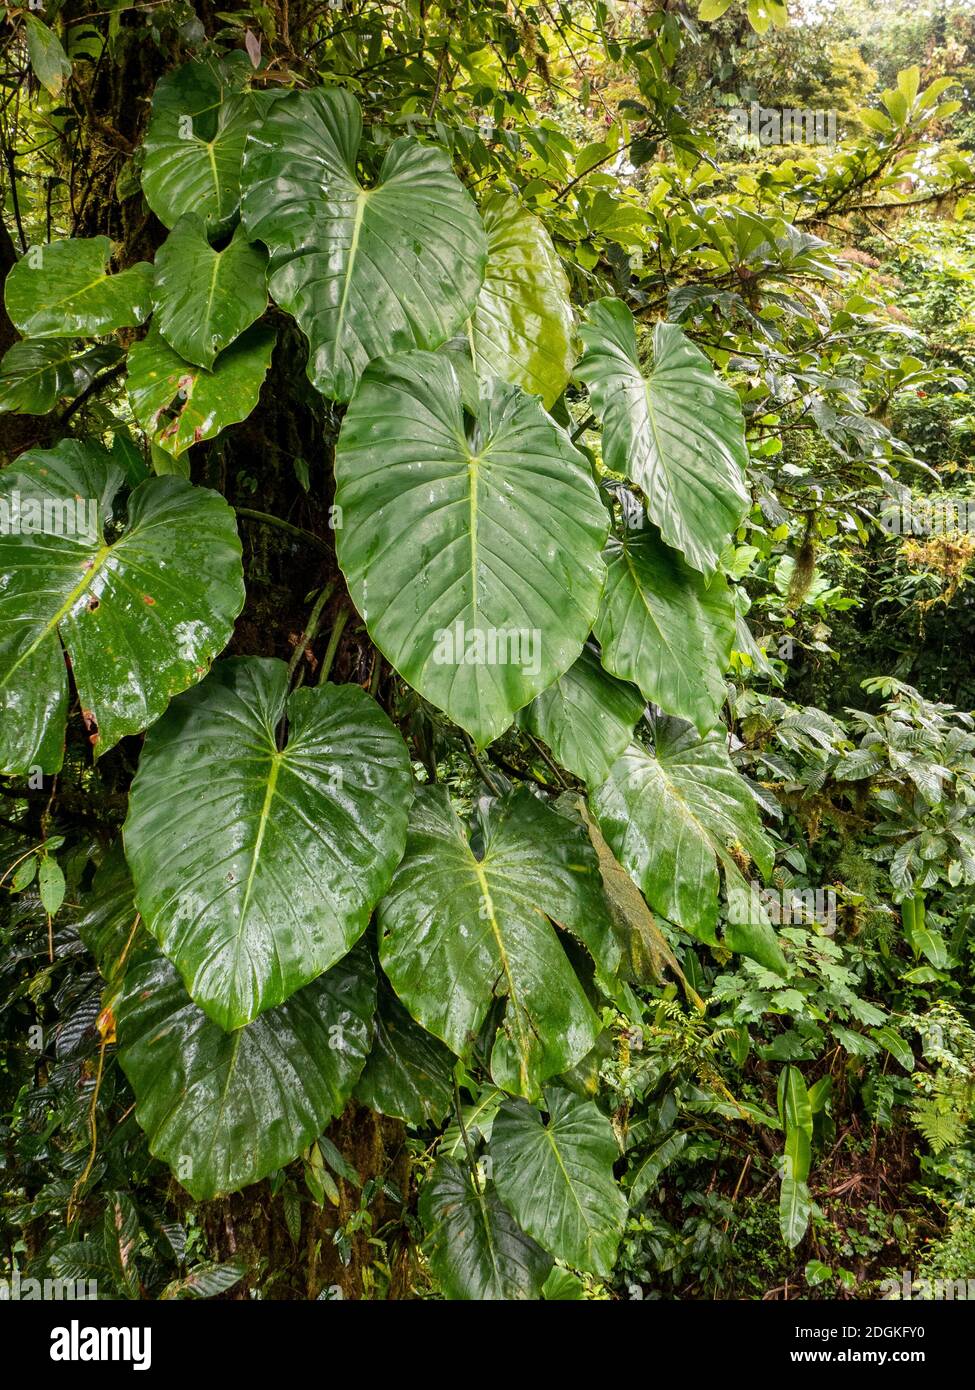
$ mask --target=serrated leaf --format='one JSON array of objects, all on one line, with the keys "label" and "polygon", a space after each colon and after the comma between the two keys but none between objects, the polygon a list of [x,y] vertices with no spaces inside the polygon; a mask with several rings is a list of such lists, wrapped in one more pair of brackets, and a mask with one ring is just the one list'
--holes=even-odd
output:
[{"label": "serrated leaf", "polygon": [[379,911],[381,963],[394,988],[414,1018],[459,1055],[466,1055],[495,998],[504,1002],[505,1015],[491,1052],[491,1075],[498,1086],[533,1099],[546,1078],[569,1069],[590,1050],[598,1034],[598,1022],[550,922],[557,922],[584,941],[595,959],[605,961],[613,949],[595,857],[582,829],[556,814],[525,790],[492,808],[482,858],[476,857],[444,789],[420,788],[414,805],[406,851]]},{"label": "serrated leaf", "polygon": [[88,239],[70,239],[34,246],[11,268],[4,283],[4,297],[9,317],[22,335],[32,338],[97,337],[119,328],[140,325],[151,312],[152,265],[141,262],[113,275],[106,271],[113,245],[108,237],[100,236]]},{"label": "serrated leaf", "polygon": [[[361,935],[403,852],[413,782],[409,756],[400,736],[376,702],[357,686],[303,687],[289,695],[286,664],[274,659],[235,658],[218,663],[202,685],[175,703],[147,737],[130,795],[123,839],[143,920],[182,975],[190,995],[221,1028],[236,1029],[283,1000],[341,958]],[[286,717],[289,736],[279,751],[276,732]]]},{"label": "serrated leaf", "polygon": [[634,743],[621,758],[591,801],[592,809],[613,852],[642,890],[652,908],[705,942],[715,943],[719,884],[718,862],[732,845],[741,845],[765,876],[771,871],[772,849],[762,830],[753,798],[728,758],[723,733],[713,732],[700,739],[692,727],[678,720],[665,718],[655,722],[655,756]]},{"label": "serrated leaf", "polygon": [[682,552],[689,565],[708,576],[717,569],[724,546],[748,509],[749,496],[744,480],[747,462],[742,413],[736,392],[717,376],[708,360],[674,324],[656,323],[653,334],[653,366],[648,378],[642,375],[634,319],[620,300],[604,299],[590,305],[580,332],[587,349],[575,373],[588,386],[595,414],[602,422],[603,457],[608,468],[631,479],[644,492],[648,512],[668,545]]},{"label": "serrated leaf", "polygon": [[516,197],[495,194],[481,210],[487,237],[487,262],[485,275],[470,323],[470,338],[477,375],[486,385],[496,376],[540,397],[547,410],[559,398],[569,379],[573,363],[573,320],[569,284],[558,255],[543,224],[520,204]]},{"label": "serrated leaf", "polygon": [[630,743],[634,727],[646,705],[640,694],[632,685],[616,679],[603,669],[599,657],[586,646],[580,657],[571,667],[519,714],[519,723],[547,744],[561,766],[595,787],[605,781],[613,764]]},{"label": "serrated leaf", "polygon": [[167,1163],[186,1190],[198,1201],[240,1189],[293,1161],[342,1109],[361,1071],[369,1049],[375,1003],[375,977],[367,952],[360,946],[282,1004],[231,1034],[224,1031],[191,1002],[172,964],[145,939],[143,948],[126,973],[124,991],[117,1005],[119,1061],[136,1094],[136,1119],[147,1135],[150,1151]]},{"label": "serrated leaf", "polygon": [[677,553],[665,545],[654,528],[609,539],[606,552],[607,579],[594,629],[601,646],[601,662],[613,675],[636,684],[644,696],[667,712],[692,722],[702,735],[716,724],[727,693],[723,675],[729,663],[736,631],[734,599],[724,577],[716,572],[708,582]]},{"label": "serrated leaf", "polygon": [[499,1195],[521,1227],[545,1248],[573,1267],[607,1278],[612,1271],[628,1205],[613,1175],[613,1165],[620,1153],[610,1123],[593,1102],[556,1087],[545,1091],[546,1122],[535,1108],[522,1102],[504,1102],[494,1123],[490,1148],[493,1176]]},{"label": "serrated leaf", "polygon": [[[241,550],[233,511],[219,494],[174,478],[147,480],[130,493],[126,528],[114,543],[104,540],[104,528],[125,475],[118,457],[96,444],[65,440],[51,451],[28,451],[2,472],[0,502],[19,523],[0,533],[0,570],[7,576],[0,599],[0,770],[20,774],[39,764],[46,773],[59,770],[63,753],[68,687],[64,656],[67,652],[96,757],[114,746],[126,734],[140,732],[162,713],[171,697],[199,679],[228,639],[244,599]],[[24,530],[35,509],[48,530]]]},{"label": "serrated leaf", "polygon": [[594,619],[604,575],[601,553],[608,523],[587,463],[535,399],[498,381],[479,403],[475,424],[465,428],[465,398],[460,375],[445,355],[415,352],[376,361],[367,370],[343,423],[335,458],[336,504],[342,508],[343,526],[336,536],[338,559],[373,641],[406,680],[484,746],[510,726],[514,713],[571,666],[580,653]]},{"label": "serrated leaf", "polygon": [[134,415],[154,442],[177,458],[195,443],[217,436],[223,428],[246,419],[256,406],[275,343],[275,329],[255,324],[215,358],[212,371],[191,364],[174,352],[154,325],[145,339],[131,348],[128,358],[127,390]]},{"label": "serrated leaf", "polygon": [[476,1192],[469,1172],[451,1159],[440,1156],[420,1195],[420,1214],[428,1235],[424,1246],[432,1270],[447,1298],[466,1301],[517,1301],[538,1299],[554,1261],[527,1235],[521,1231],[489,1183],[484,1192]]},{"label": "serrated leaf", "polygon": [[156,255],[153,293],[154,323],[163,339],[178,355],[193,365],[211,369],[217,356],[261,316],[267,306],[266,273],[267,257],[261,248],[249,245],[240,226],[224,250],[217,252],[210,247],[203,220],[193,212],[181,217]]}]

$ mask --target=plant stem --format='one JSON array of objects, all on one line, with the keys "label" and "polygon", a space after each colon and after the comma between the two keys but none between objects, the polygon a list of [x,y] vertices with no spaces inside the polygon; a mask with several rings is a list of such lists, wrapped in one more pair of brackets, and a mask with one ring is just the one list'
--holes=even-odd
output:
[{"label": "plant stem", "polygon": [[317,683],[320,687],[328,679],[340,638],[348,621],[349,613],[348,608],[342,608],[336,617],[319,673]]},{"label": "plant stem", "polygon": [[297,538],[308,542],[323,551],[329,551],[330,547],[326,541],[310,532],[283,519],[261,511],[243,507],[235,507],[237,514],[248,519],[274,526],[287,532]]},{"label": "plant stem", "polygon": [[334,590],[336,581],[332,579],[321,589],[309,616],[304,629],[299,638],[289,664],[288,671],[288,680],[289,684],[300,659],[308,644],[316,634],[321,612]]}]

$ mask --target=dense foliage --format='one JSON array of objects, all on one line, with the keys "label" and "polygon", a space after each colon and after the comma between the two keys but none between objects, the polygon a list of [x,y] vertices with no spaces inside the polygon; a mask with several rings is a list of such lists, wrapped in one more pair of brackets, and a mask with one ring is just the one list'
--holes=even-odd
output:
[{"label": "dense foliage", "polygon": [[974,1248],[975,688],[967,664],[972,531],[968,489],[975,351],[975,14],[967,3],[903,4],[881,32],[872,7],[733,0],[402,3],[32,4],[8,8],[0,46],[0,139],[5,177],[0,234],[0,960],[4,1278],[95,1281],[99,1297],[568,1299],[875,1296],[903,1278],[967,1279]]}]

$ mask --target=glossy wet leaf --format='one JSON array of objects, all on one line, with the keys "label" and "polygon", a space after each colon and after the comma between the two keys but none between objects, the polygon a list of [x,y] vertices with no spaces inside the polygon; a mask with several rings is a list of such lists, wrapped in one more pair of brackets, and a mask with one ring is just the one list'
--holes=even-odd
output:
[{"label": "glossy wet leaf", "polygon": [[655,722],[655,756],[634,743],[615,764],[608,780],[598,789],[591,803],[600,827],[614,853],[640,887],[652,908],[704,941],[716,942],[719,879],[718,864],[735,844],[741,847],[755,862],[763,878],[771,871],[772,849],[761,828],[754,800],[728,758],[724,733],[713,732],[701,738],[690,725],[666,717]]},{"label": "glossy wet leaf", "polygon": [[30,339],[12,344],[0,362],[0,413],[10,412],[33,415],[42,415],[51,412],[62,397],[77,396],[100,371],[115,364],[122,355],[120,349],[107,345],[97,345],[79,354],[74,339]]},{"label": "glossy wet leaf", "polygon": [[275,302],[294,315],[310,342],[308,376],[327,398],[348,401],[365,366],[380,355],[416,347],[434,349],[446,342],[471,314],[484,273],[487,240],[475,206],[442,150],[402,137],[390,146],[374,186],[362,187],[355,168],[362,134],[362,113],[353,95],[337,87],[290,93],[275,103],[248,142],[244,162],[243,222],[251,239],[265,243],[271,255],[269,286]]},{"label": "glossy wet leaf", "polygon": [[499,1087],[530,1098],[538,1094],[543,1080],[574,1065],[592,1048],[599,1025],[553,926],[553,921],[582,939],[607,970],[614,966],[613,945],[594,854],[582,828],[562,817],[524,790],[492,808],[482,859],[476,856],[444,790],[426,787],[416,794],[405,855],[379,910],[381,964],[402,1001],[416,1020],[459,1055],[467,1054],[495,999],[502,1002],[505,1020],[495,1036],[490,1061],[492,1078]]},{"label": "glossy wet leaf", "polygon": [[3,287],[8,316],[22,335],[33,338],[97,337],[119,328],[140,325],[151,312],[152,265],[141,262],[115,274],[107,269],[113,245],[108,237],[100,236],[88,239],[71,239],[33,246],[8,273]]},{"label": "glossy wet leaf", "polygon": [[[413,778],[405,744],[380,707],[360,687],[328,685],[289,692],[285,663],[256,657],[221,661],[204,684],[177,703],[147,737],[130,795],[124,838],[138,906],[149,929],[178,968],[193,999],[223,1028],[237,1028],[279,1003],[341,958],[361,935],[403,852]],[[288,736],[279,752],[275,733],[286,715]]]},{"label": "glossy wet leaf", "polygon": [[127,970],[123,993],[117,1004],[118,1057],[136,1095],[136,1119],[147,1135],[150,1151],[169,1165],[182,1185],[197,1201],[240,1189],[294,1160],[345,1106],[369,1052],[375,1003],[375,976],[367,952],[360,946],[263,1017],[229,1034],[212,1021],[190,999],[173,965],[153,947],[147,945]]},{"label": "glossy wet leaf", "polygon": [[211,370],[215,358],[261,315],[267,306],[266,273],[267,257],[261,248],[249,245],[240,226],[222,252],[211,249],[204,223],[196,213],[187,213],[180,219],[156,255],[153,295],[154,323],[165,342],[186,361]]},{"label": "glossy wet leaf", "polygon": [[653,331],[653,366],[646,377],[641,370],[635,323],[629,309],[618,299],[602,299],[590,305],[579,331],[587,349],[575,372],[588,386],[594,411],[602,424],[603,457],[608,468],[631,479],[645,494],[648,513],[669,545],[681,551],[690,566],[708,576],[716,570],[722,549],[749,507],[749,495],[744,481],[747,462],[741,409],[737,393],[717,376],[706,356],[673,324],[658,322]]},{"label": "glossy wet leaf", "polygon": [[610,539],[606,548],[607,578],[594,630],[600,643],[602,663],[610,673],[637,685],[647,699],[671,714],[693,722],[702,734],[716,724],[727,692],[723,674],[729,663],[735,635],[735,606],[726,580],[718,573],[707,581],[661,540],[654,527]]},{"label": "glossy wet leaf", "polygon": [[357,1099],[382,1114],[401,1119],[413,1125],[440,1124],[453,1103],[452,1073],[455,1059],[441,1043],[417,1025],[389,989],[381,986],[373,1046],[355,1093]]},{"label": "glossy wet leaf", "polygon": [[336,452],[336,504],[342,507],[343,527],[337,534],[337,554],[352,596],[376,645],[409,683],[484,746],[508,728],[516,712],[572,665],[580,653],[596,613],[604,572],[601,554],[608,521],[585,460],[535,399],[499,381],[481,398],[475,424],[466,429],[462,380],[447,356],[417,352],[380,360],[368,369],[344,420]]},{"label": "glossy wet leaf", "polygon": [[487,238],[488,254],[485,276],[470,323],[470,338],[477,375],[486,383],[497,376],[540,398],[549,409],[565,389],[574,363],[572,311],[567,277],[550,238],[542,223],[524,208],[514,196],[494,195],[485,206],[482,213]]},{"label": "glossy wet leaf", "polygon": [[606,779],[612,766],[631,741],[633,729],[643,712],[646,702],[632,685],[616,679],[605,670],[593,650],[587,646],[574,664],[520,714],[518,722],[547,745],[560,765],[589,784],[597,787]]},{"label": "glossy wet leaf", "polygon": [[538,1299],[554,1260],[518,1227],[489,1182],[483,1192],[476,1191],[468,1168],[442,1155],[421,1190],[419,1208],[427,1236],[424,1248],[433,1274],[448,1299],[468,1301],[517,1301]]},{"label": "glossy wet leaf", "polygon": [[184,213],[193,212],[202,218],[211,233],[228,229],[239,205],[241,167],[247,131],[258,118],[262,107],[259,97],[245,90],[245,56],[236,52],[219,61],[192,61],[163,76],[154,89],[151,118],[143,145],[142,188],[150,208],[169,229]]},{"label": "glossy wet leaf", "polygon": [[[161,714],[172,697],[200,679],[228,639],[244,599],[241,550],[233,511],[219,494],[172,477],[144,481],[129,496],[126,527],[115,541],[105,540],[105,527],[126,474],[119,456],[96,444],[64,441],[53,450],[26,452],[0,475],[0,503],[18,523],[0,537],[0,569],[7,577],[0,594],[0,769],[23,773],[35,764],[52,773],[61,766],[68,698],[66,652],[96,757],[114,746],[122,736],[143,730]],[[48,530],[26,530],[37,522]]]},{"label": "glossy wet leaf", "polygon": [[[83,905],[74,920],[77,931],[86,948],[93,956],[102,976],[110,985],[117,984],[123,976],[127,959],[138,936],[139,920],[134,903],[131,878],[120,837],[112,846],[98,867]],[[146,940],[144,931],[140,940]]]},{"label": "glossy wet leaf", "polygon": [[612,1172],[620,1151],[609,1121],[592,1101],[579,1097],[560,1087],[547,1088],[542,1104],[548,1115],[545,1120],[536,1108],[521,1101],[505,1101],[493,1125],[490,1150],[494,1180],[501,1199],[523,1229],[551,1253],[573,1267],[607,1278],[611,1274],[628,1207]]},{"label": "glossy wet leaf", "polygon": [[211,372],[180,357],[153,326],[146,338],[129,351],[126,387],[134,415],[155,444],[177,458],[194,444],[218,435],[222,429],[246,419],[256,406],[270,362],[275,340],[274,328],[254,324],[216,358]]}]

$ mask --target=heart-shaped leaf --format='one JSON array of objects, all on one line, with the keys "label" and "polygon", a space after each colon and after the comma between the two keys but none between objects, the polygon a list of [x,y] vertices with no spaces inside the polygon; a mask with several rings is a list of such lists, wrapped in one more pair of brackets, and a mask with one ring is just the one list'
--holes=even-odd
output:
[{"label": "heart-shaped leaf", "polygon": [[546,743],[561,766],[595,787],[606,780],[612,766],[631,742],[633,729],[645,708],[645,701],[633,686],[616,679],[605,670],[591,647],[586,647],[577,661],[519,715],[519,723]]},{"label": "heart-shaped leaf", "polygon": [[682,552],[690,566],[709,576],[717,567],[722,549],[748,509],[749,497],[744,478],[747,461],[741,408],[736,392],[717,376],[708,360],[674,324],[656,323],[653,335],[653,369],[646,379],[641,371],[635,324],[630,310],[618,299],[603,299],[590,306],[580,332],[587,349],[575,373],[587,384],[595,413],[602,423],[603,457],[608,468],[631,479],[645,494],[649,514],[668,544]]},{"label": "heart-shaped leaf", "polygon": [[35,338],[97,337],[117,329],[141,324],[151,312],[152,266],[141,262],[115,275],[107,272],[112,243],[105,235],[88,239],[60,240],[47,245],[35,245],[10,269],[3,287],[8,316],[22,335]]},{"label": "heart-shaped leaf", "polygon": [[342,507],[343,527],[337,534],[337,554],[352,596],[376,645],[412,686],[470,733],[482,747],[510,726],[514,713],[569,668],[579,655],[595,616],[605,571],[601,555],[608,523],[587,463],[535,399],[499,381],[482,397],[473,427],[465,428],[465,401],[460,377],[447,356],[417,352],[380,360],[369,367],[344,420],[336,453],[336,504]]},{"label": "heart-shaped leaf", "polygon": [[322,393],[333,400],[349,400],[367,363],[384,354],[416,347],[437,349],[471,314],[484,273],[487,240],[475,206],[441,150],[403,137],[391,145],[374,186],[363,188],[355,170],[362,133],[362,112],[351,94],[337,87],[291,93],[274,104],[257,132],[248,140],[244,161],[242,218],[250,239],[264,242],[271,254],[269,285],[274,301],[293,314],[310,342],[308,376]]},{"label": "heart-shaped leaf", "polygon": [[543,225],[512,196],[494,195],[485,205],[482,215],[487,236],[488,256],[485,275],[469,330],[477,375],[487,384],[496,376],[540,397],[546,408],[550,408],[565,389],[573,366],[573,319],[568,281],[551,240]]},{"label": "heart-shaped leaf", "polygon": [[459,1055],[466,1055],[494,1000],[504,1001],[505,1018],[493,1044],[490,1073],[498,1086],[531,1099],[545,1079],[570,1067],[589,1051],[598,1033],[598,1023],[551,923],[556,922],[583,940],[595,958],[612,968],[612,940],[594,853],[583,831],[524,790],[493,808],[481,858],[476,856],[444,790],[426,787],[416,795],[405,856],[380,907],[381,963],[394,988],[415,1019]]},{"label": "heart-shaped leaf", "polygon": [[[289,692],[286,664],[254,657],[219,662],[205,683],[178,702],[148,736],[131,790],[124,837],[140,912],[165,953],[176,964],[192,998],[223,1028],[237,1028],[280,1002],[340,959],[361,935],[402,854],[412,790],[412,773],[406,746],[380,707],[360,687],[328,685]],[[290,727],[286,744],[279,750],[276,730],[285,716]]]},{"label": "heart-shaped leaf", "polygon": [[543,1284],[553,1264],[552,1257],[520,1230],[489,1182],[483,1191],[475,1190],[470,1172],[450,1158],[441,1155],[421,1192],[419,1205],[422,1222],[428,1234],[425,1249],[432,1271],[447,1298],[466,1301],[516,1301],[540,1299]]},{"label": "heart-shaped leaf", "polygon": [[490,1147],[493,1176],[499,1195],[522,1229],[559,1258],[573,1267],[607,1278],[612,1271],[628,1205],[613,1175],[613,1165],[620,1155],[611,1124],[594,1103],[555,1086],[545,1092],[544,1105],[549,1117],[545,1122],[537,1109],[520,1101],[504,1101],[494,1123]]},{"label": "heart-shaped leaf", "polygon": [[127,526],[112,543],[104,539],[113,501],[125,478],[123,463],[100,446],[65,440],[53,450],[24,453],[0,477],[0,569],[6,577],[0,593],[0,769],[21,774],[36,765],[51,773],[61,767],[68,688],[62,644],[68,655],[96,757],[114,746],[122,736],[143,730],[161,714],[172,697],[198,680],[226,643],[244,600],[241,550],[233,511],[219,494],[175,478],[155,478],[138,485],[129,498]]},{"label": "heart-shaped leaf", "polygon": [[398,1118],[413,1125],[440,1124],[453,1103],[452,1080],[454,1057],[442,1044],[416,1024],[389,988],[381,985],[373,1046],[355,1092],[356,1099],[382,1114]]},{"label": "heart-shaped leaf", "polygon": [[655,756],[634,743],[619,760],[591,802],[601,828],[615,854],[640,887],[652,908],[703,941],[715,944],[719,885],[718,862],[727,859],[730,847],[739,846],[753,859],[764,877],[771,871],[772,849],[762,830],[753,797],[728,758],[724,730],[699,737],[693,727],[677,719],[663,718],[656,721],[654,737]]},{"label": "heart-shaped leaf", "polygon": [[156,444],[177,458],[194,444],[213,437],[226,427],[244,420],[256,407],[275,343],[274,329],[255,324],[217,356],[211,372],[188,362],[173,350],[153,325],[145,340],[132,346],[128,358],[127,390],[134,415]]},{"label": "heart-shaped leaf", "polygon": [[263,111],[261,97],[244,89],[249,67],[244,54],[233,53],[220,60],[190,62],[165,75],[156,85],[152,103],[152,115],[143,146],[142,188],[149,206],[167,228],[172,228],[183,214],[191,211],[202,217],[210,233],[229,229],[240,202],[241,167],[247,131]]},{"label": "heart-shaped leaf", "polygon": [[148,1137],[150,1151],[168,1163],[183,1186],[198,1200],[236,1190],[277,1170],[298,1156],[343,1109],[363,1068],[370,1044],[375,1003],[375,975],[367,951],[359,945],[325,973],[255,1021],[231,1033],[225,1032],[191,1001],[173,965],[153,947],[147,947],[126,971],[123,994],[116,1007],[119,1060],[136,1094],[136,1118]]},{"label": "heart-shaped leaf", "polygon": [[169,346],[189,363],[211,369],[215,358],[261,316],[267,306],[266,256],[261,248],[249,245],[240,226],[224,250],[217,252],[211,248],[202,219],[194,213],[184,214],[157,253],[153,293],[154,323]]},{"label": "heart-shaped leaf", "polygon": [[693,722],[702,734],[715,725],[727,693],[723,675],[729,663],[736,629],[734,599],[723,576],[715,573],[708,582],[677,553],[665,545],[654,528],[610,538],[606,551],[607,579],[594,629],[601,645],[603,665],[616,676],[635,683],[646,697],[669,713]]}]

